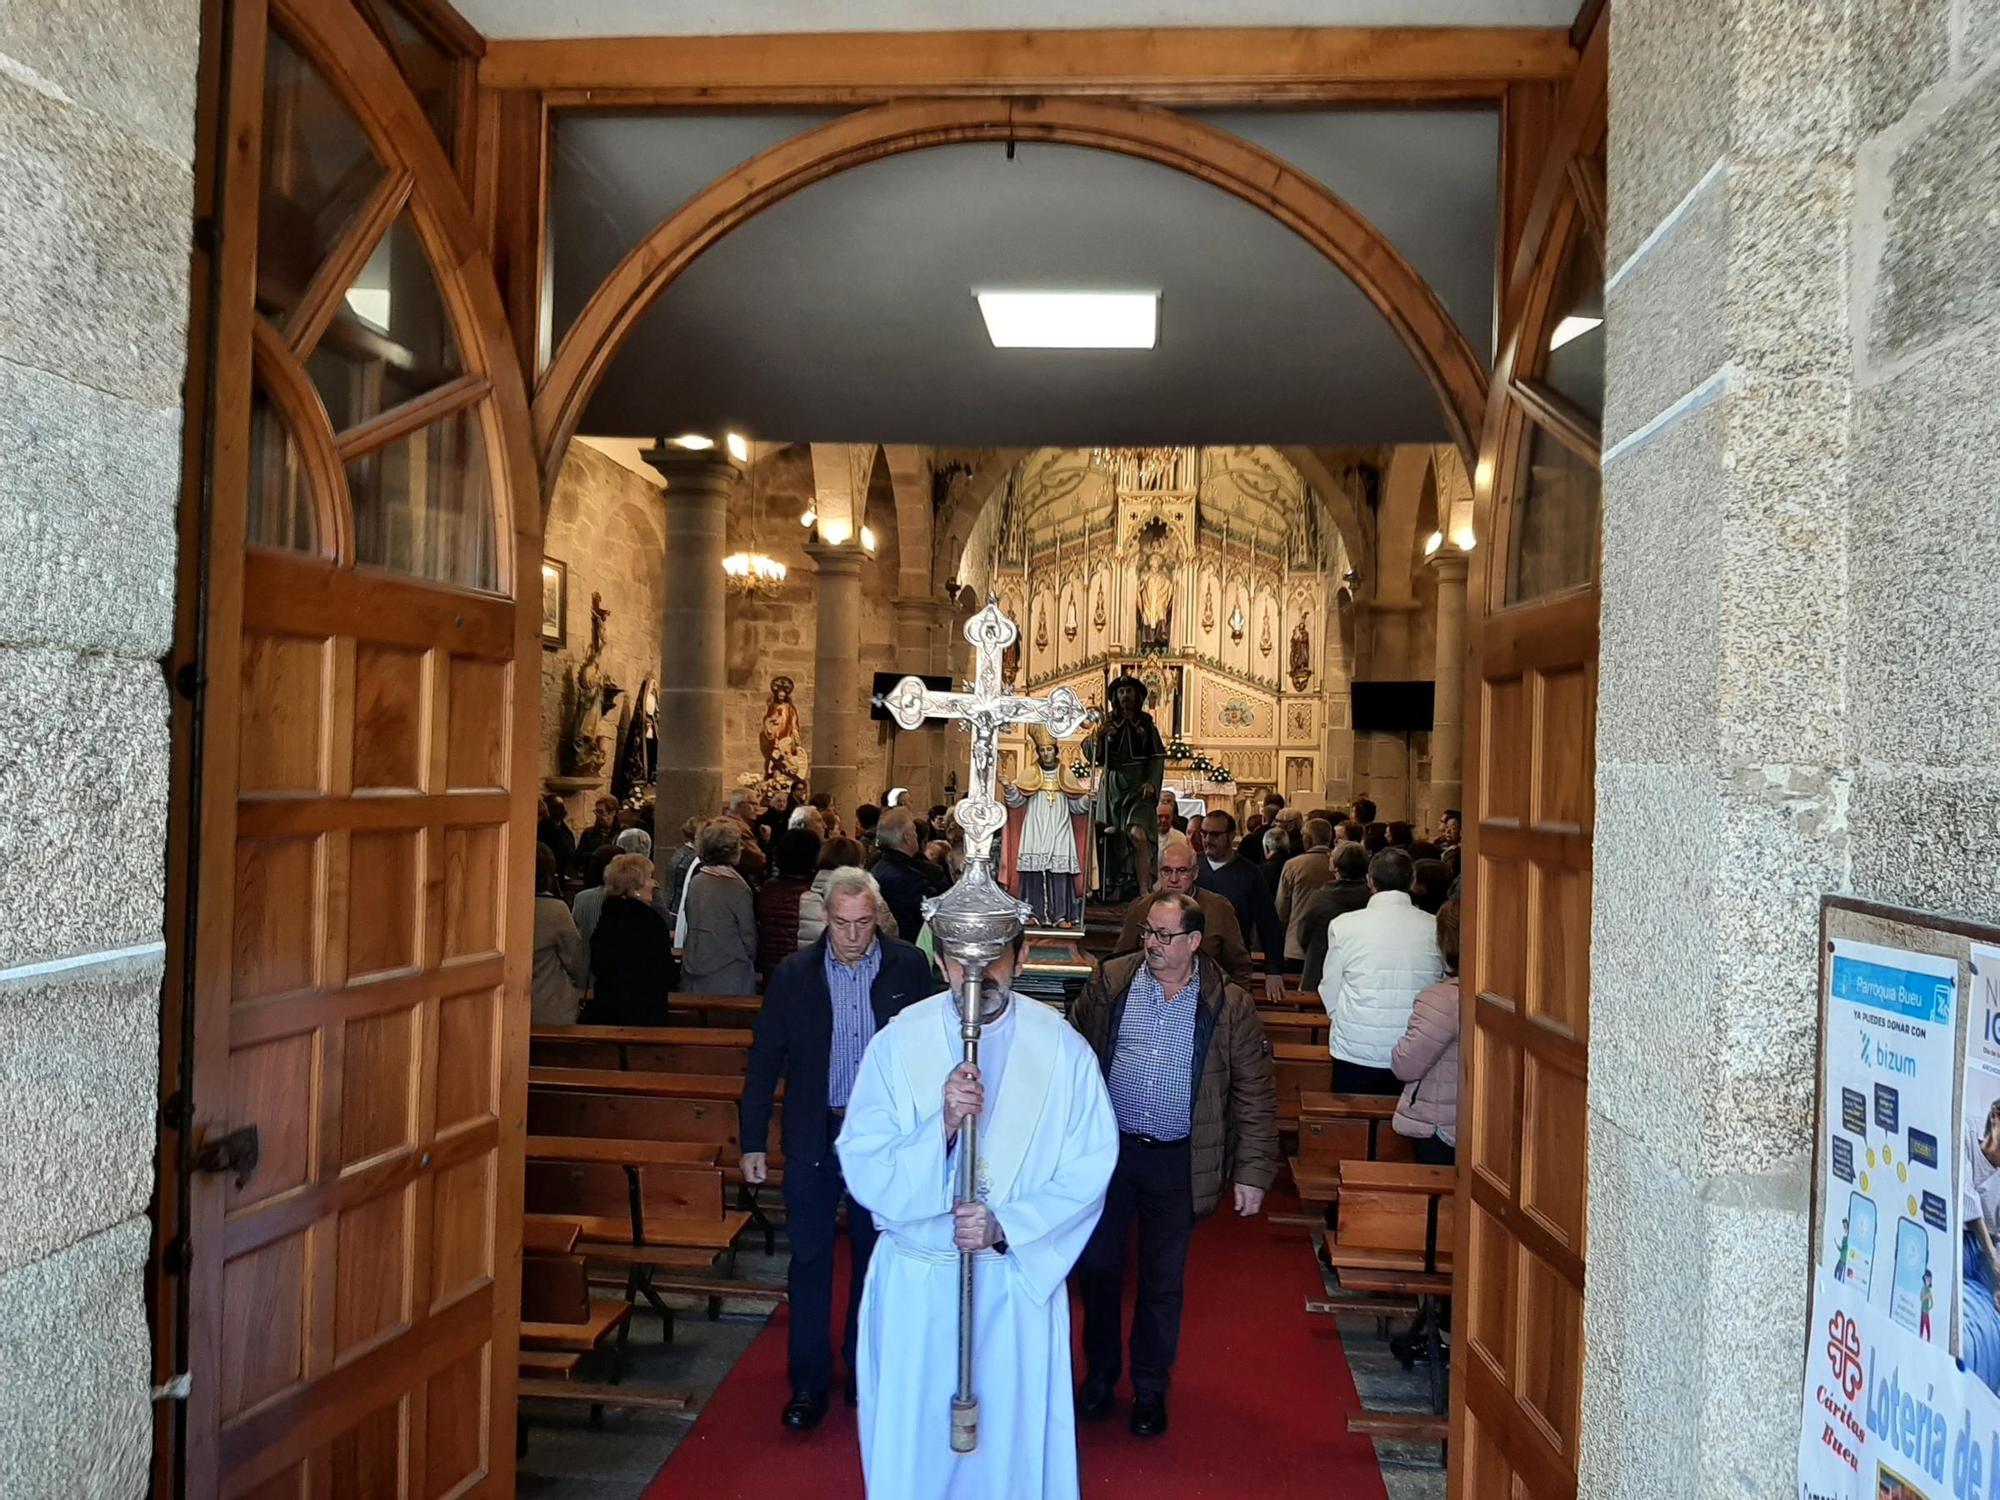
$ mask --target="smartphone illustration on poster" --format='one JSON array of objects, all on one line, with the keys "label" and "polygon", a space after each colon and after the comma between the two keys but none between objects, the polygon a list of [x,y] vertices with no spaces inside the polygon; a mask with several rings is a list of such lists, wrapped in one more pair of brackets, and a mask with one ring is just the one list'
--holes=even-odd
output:
[{"label": "smartphone illustration on poster", "polygon": [[1891,1289],[1890,1310],[1892,1318],[1912,1332],[1928,1336],[1929,1309],[1925,1307],[1929,1274],[1929,1249],[1927,1233],[1918,1223],[1902,1216],[1897,1223],[1894,1270]]},{"label": "smartphone illustration on poster", "polygon": [[1877,1212],[1874,1200],[1857,1191],[1852,1191],[1844,1234],[1836,1253],[1835,1278],[1854,1287],[1864,1302],[1869,1298],[1872,1282],[1872,1262],[1877,1230]]}]

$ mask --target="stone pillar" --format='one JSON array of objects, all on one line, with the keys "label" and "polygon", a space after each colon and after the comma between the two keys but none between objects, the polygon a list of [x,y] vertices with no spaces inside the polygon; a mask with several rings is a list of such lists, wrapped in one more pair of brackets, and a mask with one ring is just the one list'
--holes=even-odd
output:
[{"label": "stone pillar", "polygon": [[742,471],[720,448],[699,453],[656,443],[643,457],[666,479],[657,802],[654,835],[655,849],[663,854],[681,843],[680,827],[689,816],[711,816],[722,810],[727,772],[724,764],[725,644],[725,578],[721,567],[726,543],[726,507]]},{"label": "stone pillar", "polygon": [[[1590,1261],[1578,1493],[1615,1500],[1794,1494],[1806,1326],[1820,895],[1836,891],[1973,918],[2000,898],[2000,869],[1986,848],[2000,805],[2000,723],[1984,683],[2000,638],[1989,436],[2000,436],[1999,222],[1990,217],[1996,34],[1966,29],[1960,5],[1862,5],[1805,11],[1727,0],[1696,14],[1670,0],[1633,0],[1611,24],[1602,598],[1588,1111]],[[1945,610],[1949,629],[1917,625]]]},{"label": "stone pillar", "polygon": [[1445,808],[1462,808],[1466,583],[1469,563],[1463,552],[1441,550],[1429,562],[1436,576],[1436,603],[1433,723],[1430,742],[1429,826],[1434,830],[1440,826]]},{"label": "stone pillar", "polygon": [[[908,733],[892,728],[893,779],[909,788],[911,803],[926,809],[941,798],[942,777],[937,767],[937,748],[942,732],[929,727]],[[900,598],[894,601],[895,641],[895,670],[922,675],[934,673],[933,654],[939,611],[936,601],[922,596]]]},{"label": "stone pillar", "polygon": [[858,738],[866,719],[861,711],[867,696],[859,673],[861,603],[859,574],[864,555],[857,542],[836,546],[814,541],[804,547],[818,571],[814,690],[811,708],[811,791],[828,793],[844,821],[851,823],[854,807],[862,800],[856,780]]}]

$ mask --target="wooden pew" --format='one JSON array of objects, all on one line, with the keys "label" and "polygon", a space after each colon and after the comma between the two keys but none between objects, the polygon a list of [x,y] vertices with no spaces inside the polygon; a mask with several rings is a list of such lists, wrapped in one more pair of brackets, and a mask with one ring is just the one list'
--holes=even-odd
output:
[{"label": "wooden pew", "polygon": [[1329,1022],[1324,1012],[1310,1012],[1265,1006],[1259,1007],[1257,1013],[1269,1040],[1274,1044],[1285,1043],[1318,1044],[1324,1049]]},{"label": "wooden pew", "polygon": [[750,1030],[713,1026],[619,1027],[577,1026],[537,1026],[531,1029],[531,1064],[564,1068],[618,1069],[741,1076],[746,1068],[752,1037]]},{"label": "wooden pew", "polygon": [[714,1025],[735,1028],[750,1028],[761,1009],[761,997],[681,994],[669,996],[669,1016],[677,1021],[684,1016],[690,1018],[695,1025]]},{"label": "wooden pew", "polygon": [[1397,1096],[1349,1095],[1307,1090],[1299,1096],[1298,1153],[1289,1161],[1293,1179],[1305,1212],[1299,1221],[1317,1226],[1327,1208],[1339,1200],[1338,1170],[1345,1161],[1414,1161],[1414,1146],[1406,1139],[1395,1134],[1391,1125]]},{"label": "wooden pew", "polygon": [[702,1100],[736,1102],[742,1093],[743,1078],[704,1074],[659,1072],[612,1069],[539,1066],[530,1064],[529,1085],[531,1091],[580,1090]]},{"label": "wooden pew", "polygon": [[[1453,1281],[1450,1268],[1456,1173],[1453,1168],[1391,1162],[1346,1161],[1339,1168],[1341,1221],[1338,1233],[1327,1231],[1326,1251],[1344,1298],[1313,1306],[1315,1311],[1373,1312],[1380,1316],[1399,1306],[1415,1309],[1423,1326],[1435,1327],[1437,1305],[1451,1296]],[[1447,1437],[1445,1372],[1436,1337],[1427,1339],[1426,1363],[1433,1411],[1427,1419],[1364,1410],[1350,1415],[1349,1432],[1442,1441]]]},{"label": "wooden pew", "polygon": [[1301,1095],[1307,1091],[1324,1092],[1330,1089],[1332,1078],[1332,1059],[1325,1045],[1274,1041],[1272,1047],[1274,1080],[1276,1087],[1278,1120],[1281,1129],[1293,1129],[1299,1120]]},{"label": "wooden pew", "polygon": [[[627,1300],[591,1297],[585,1260],[581,1254],[523,1255],[521,1283],[520,1372],[528,1384],[566,1385],[583,1360],[601,1351],[609,1354],[608,1388],[617,1386],[630,1326],[631,1306]],[[604,1401],[591,1402],[591,1425],[601,1426]]]}]

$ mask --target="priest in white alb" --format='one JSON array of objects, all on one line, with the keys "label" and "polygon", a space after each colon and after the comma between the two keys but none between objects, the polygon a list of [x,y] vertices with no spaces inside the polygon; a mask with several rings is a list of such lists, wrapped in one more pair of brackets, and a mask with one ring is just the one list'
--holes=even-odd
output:
[{"label": "priest in white alb", "polygon": [[[961,1064],[957,964],[943,961],[953,990],[910,1006],[874,1036],[866,1051],[837,1146],[850,1194],[873,1214],[880,1233],[863,1292],[858,1360],[860,1442],[868,1492],[879,1500],[1070,1500],[1079,1495],[1067,1278],[1099,1216],[1118,1151],[1117,1127],[1097,1062],[1079,1034],[1051,1008],[1010,990],[1020,942],[987,969],[979,1067]],[[951,1409],[957,1376],[959,1250],[975,1250],[974,1389],[979,1405],[977,1449],[961,1456],[950,1447]],[[954,1208],[955,1155],[965,1117],[978,1115],[977,1201]]]}]

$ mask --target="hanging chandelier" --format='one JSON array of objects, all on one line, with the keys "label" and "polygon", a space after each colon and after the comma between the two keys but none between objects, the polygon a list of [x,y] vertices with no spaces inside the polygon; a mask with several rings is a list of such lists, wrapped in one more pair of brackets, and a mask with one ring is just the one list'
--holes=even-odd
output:
[{"label": "hanging chandelier", "polygon": [[737,552],[727,556],[721,561],[726,577],[726,586],[730,592],[740,594],[762,594],[774,592],[785,583],[788,573],[786,565],[764,554],[755,552]]}]

